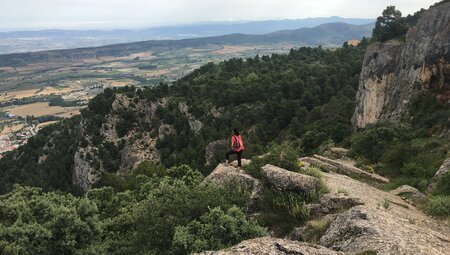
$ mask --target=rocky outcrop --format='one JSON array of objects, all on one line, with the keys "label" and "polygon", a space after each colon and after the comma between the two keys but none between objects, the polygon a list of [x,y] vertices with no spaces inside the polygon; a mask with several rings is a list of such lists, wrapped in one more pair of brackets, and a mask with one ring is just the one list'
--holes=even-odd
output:
[{"label": "rocky outcrop", "polygon": [[308,163],[308,164],[318,168],[325,172],[336,172],[338,168],[332,165],[315,158],[309,157],[304,157],[299,159],[300,162],[304,162]]},{"label": "rocky outcrop", "polygon": [[408,185],[402,185],[396,189],[389,192],[393,194],[401,197],[406,201],[410,203],[415,205],[419,203],[424,202],[427,198],[425,195],[415,188]]},{"label": "rocky outcrop", "polygon": [[341,211],[347,210],[355,206],[364,204],[359,198],[346,196],[339,193],[334,194],[325,194],[320,198],[318,202],[306,205],[310,211],[310,215],[317,217],[321,215],[325,215],[335,213]]},{"label": "rocky outcrop", "polygon": [[319,184],[319,180],[317,178],[289,171],[273,165],[268,164],[262,167],[262,174],[271,186],[279,190],[286,191],[291,191],[303,193],[308,193],[315,192],[318,188]]},{"label": "rocky outcrop", "polygon": [[96,158],[94,154],[91,147],[83,148],[80,147],[75,153],[74,158],[74,168],[72,181],[73,181],[74,186],[82,190],[82,191],[86,191],[90,189],[93,183],[97,181],[99,177],[92,165],[92,157]]},{"label": "rocky outcrop", "polygon": [[[105,170],[105,162],[102,161],[102,154],[106,153],[105,151],[112,148],[113,151],[117,151],[114,160],[120,157],[117,172],[121,174],[127,174],[138,164],[146,160],[156,163],[160,163],[160,154],[156,147],[156,143],[157,139],[162,139],[166,136],[175,133],[173,126],[162,123],[157,127],[151,126],[152,120],[157,117],[156,111],[158,107],[163,107],[167,105],[166,100],[162,99],[156,102],[149,102],[121,94],[116,94],[111,106],[111,112],[105,116],[105,120],[98,131],[103,138],[102,143],[93,144],[93,140],[97,137],[92,137],[86,130],[88,127],[86,120],[81,120],[80,131],[85,137],[87,145],[79,146],[76,151],[74,156],[73,177],[73,184],[78,187],[83,191],[90,189],[94,183],[98,181],[100,177]],[[119,137],[116,128],[121,119],[121,113],[130,111],[139,116],[140,124],[148,126],[145,129],[150,131],[142,131],[142,127],[134,127],[130,130],[123,137]]]},{"label": "rocky outcrop", "polygon": [[450,158],[447,158],[435,174],[430,183],[427,189],[431,192],[434,190],[438,183],[450,170]]},{"label": "rocky outcrop", "polygon": [[209,166],[217,160],[220,159],[224,159],[226,151],[229,150],[230,145],[228,141],[226,140],[219,140],[211,142],[206,146],[205,153],[205,157],[206,163],[204,165]]},{"label": "rocky outcrop", "polygon": [[[261,182],[257,179],[247,174],[241,169],[236,166],[229,164],[219,164],[205,179],[205,181],[213,182],[218,184],[222,184],[230,180],[237,180],[242,184],[247,186],[251,191],[250,199],[247,206],[250,213],[255,212],[257,209],[258,202],[261,196],[262,189],[263,187]],[[245,165],[250,163],[247,159],[241,163]]]},{"label": "rocky outcrop", "polygon": [[367,172],[361,169],[354,166],[348,162],[345,162],[337,160],[330,159],[319,155],[314,155],[314,158],[332,166],[336,167],[336,172],[352,176],[358,176],[382,183],[388,183],[389,179],[386,178],[377,174]]},{"label": "rocky outcrop", "polygon": [[205,255],[334,255],[343,254],[343,253],[334,251],[319,245],[310,244],[302,242],[288,240],[269,237],[261,237],[263,238],[258,238],[244,241],[230,248],[218,251],[209,251],[200,253],[198,254]]},{"label": "rocky outcrop", "polygon": [[420,211],[416,207],[410,206],[399,197],[391,193],[380,190],[346,176],[334,173],[323,173],[326,185],[330,188],[330,194],[335,194],[344,189],[348,196],[356,198],[364,204],[355,206],[346,211],[337,214],[331,218],[330,225],[320,239],[319,244],[328,248],[350,255],[355,255],[370,251],[374,252],[379,255],[402,254],[402,255],[417,254],[442,255],[447,254],[450,249],[450,230],[446,224],[440,221],[432,219]]},{"label": "rocky outcrop", "polygon": [[123,174],[129,173],[135,166],[144,161],[148,160],[157,164],[160,163],[160,156],[159,152],[156,148],[156,139],[152,137],[147,133],[140,134],[140,139],[133,139],[134,134],[130,134],[127,143],[124,147],[121,152],[121,162],[119,172]]},{"label": "rocky outcrop", "polygon": [[424,91],[434,89],[438,94],[438,100],[447,102],[450,98],[450,3],[446,3],[437,7],[433,7],[423,13],[416,26],[409,29],[405,42],[394,40],[383,43],[375,43],[369,46],[365,55],[362,68],[357,96],[357,104],[352,121],[354,129],[364,128],[381,120],[388,120],[396,122],[408,119],[407,105],[413,97]]},{"label": "rocky outcrop", "polygon": [[197,119],[189,112],[189,108],[185,102],[181,102],[178,104],[178,108],[181,113],[187,118],[190,128],[190,129],[196,133],[200,132],[203,126],[203,123]]}]

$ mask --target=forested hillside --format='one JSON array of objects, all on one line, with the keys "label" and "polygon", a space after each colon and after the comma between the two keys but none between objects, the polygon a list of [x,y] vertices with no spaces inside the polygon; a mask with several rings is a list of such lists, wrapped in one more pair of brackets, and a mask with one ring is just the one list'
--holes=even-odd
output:
[{"label": "forested hillside", "polygon": [[[296,49],[285,55],[259,56],[249,59],[233,59],[217,64],[207,64],[172,85],[162,84],[153,88],[126,88],[118,90],[107,90],[92,100],[82,115],[44,129],[26,145],[6,155],[0,162],[1,192],[8,192],[14,183],[42,187],[46,190],[73,191],[74,155],[82,149],[83,160],[88,162],[93,172],[99,176],[98,183],[112,178],[123,166],[124,150],[133,147],[136,141],[155,139],[154,149],[160,156],[161,163],[167,167],[185,163],[206,173],[211,170],[205,167],[205,148],[210,142],[228,137],[232,128],[237,127],[243,131],[247,147],[245,158],[264,152],[265,146],[272,142],[290,141],[295,148],[306,153],[316,150],[320,144],[330,139],[338,143],[351,133],[350,120],[354,107],[354,101],[362,60],[368,41],[364,39],[359,46],[335,49],[307,48]],[[114,123],[109,130],[104,127],[112,118]],[[114,134],[114,139],[105,139],[111,130]],[[146,109],[154,109],[153,115],[147,116]],[[189,126],[193,123],[200,123],[197,128]],[[167,127],[166,133],[162,127]]]}]

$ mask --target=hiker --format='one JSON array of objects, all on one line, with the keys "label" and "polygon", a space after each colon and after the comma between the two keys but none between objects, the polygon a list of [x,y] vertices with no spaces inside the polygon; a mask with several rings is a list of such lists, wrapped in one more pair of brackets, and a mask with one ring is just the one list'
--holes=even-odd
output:
[{"label": "hiker", "polygon": [[227,152],[226,155],[226,162],[228,165],[229,161],[229,157],[231,154],[235,154],[237,155],[238,167],[241,167],[241,155],[245,148],[244,147],[243,141],[238,129],[236,128],[233,129],[233,134],[231,137],[231,148],[232,150]]}]

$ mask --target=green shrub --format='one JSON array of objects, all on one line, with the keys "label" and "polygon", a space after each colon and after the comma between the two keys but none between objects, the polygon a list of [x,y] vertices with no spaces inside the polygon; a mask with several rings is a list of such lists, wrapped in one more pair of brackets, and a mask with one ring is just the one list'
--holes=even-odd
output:
[{"label": "green shrub", "polygon": [[252,158],[252,163],[244,167],[244,170],[249,174],[257,178],[261,178],[261,167],[267,164],[271,164],[285,169],[291,171],[297,172],[301,169],[298,164],[298,157],[299,153],[292,147],[286,144],[280,145],[276,144],[272,144],[269,149],[269,152],[262,156],[256,156]]},{"label": "green shrub", "polygon": [[98,210],[94,203],[86,198],[77,198],[69,194],[59,194],[55,192],[45,193],[39,188],[14,186],[14,189],[9,193],[0,197],[0,254],[95,254],[104,253],[104,250],[98,245],[101,240],[101,235],[102,231],[99,220],[97,216]]},{"label": "green shrub", "polygon": [[450,196],[448,195],[443,195],[441,196],[436,196],[431,198],[423,205],[423,209],[429,214],[437,217],[448,218],[450,217]]},{"label": "green shrub", "polygon": [[322,172],[319,168],[315,167],[309,167],[305,169],[300,169],[299,172],[303,174],[311,176],[317,178],[319,181],[319,187],[317,191],[316,192],[316,196],[318,196],[324,193],[328,193],[329,192],[329,188],[326,185],[325,181],[323,180],[323,176]]},{"label": "green shrub", "polygon": [[433,194],[440,195],[450,195],[450,172],[447,172],[438,182],[435,189],[433,190]]},{"label": "green shrub", "polygon": [[262,200],[259,205],[260,211],[261,211],[260,218],[263,225],[280,232],[279,234],[285,234],[294,227],[305,222],[310,216],[309,208],[305,205],[318,197],[314,195],[302,194],[291,192],[280,191],[270,188],[265,188],[262,194]]},{"label": "green shrub", "polygon": [[204,251],[205,250],[216,250],[228,247],[238,243],[243,240],[267,235],[266,230],[257,224],[256,221],[246,219],[245,214],[238,207],[232,207],[225,212],[219,207],[217,207],[202,215],[198,220],[194,220],[190,222],[185,226],[179,226],[175,228],[175,233],[173,239],[173,249],[176,254],[185,254]]}]

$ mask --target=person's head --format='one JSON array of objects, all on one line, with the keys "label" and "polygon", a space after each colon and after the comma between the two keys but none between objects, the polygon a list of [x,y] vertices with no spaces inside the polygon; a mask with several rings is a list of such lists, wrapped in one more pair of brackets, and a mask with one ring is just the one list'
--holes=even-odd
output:
[{"label": "person's head", "polygon": [[234,128],[233,131],[234,135],[240,135],[238,128]]}]

